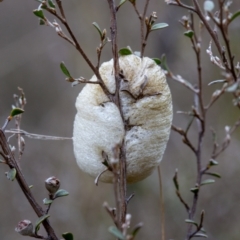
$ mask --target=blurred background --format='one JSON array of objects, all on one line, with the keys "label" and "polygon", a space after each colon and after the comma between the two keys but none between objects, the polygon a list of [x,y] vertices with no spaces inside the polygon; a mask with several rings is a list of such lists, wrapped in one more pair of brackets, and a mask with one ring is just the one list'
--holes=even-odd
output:
[{"label": "blurred background", "polygon": [[[56,34],[53,28],[39,25],[37,17],[33,15],[32,10],[38,8],[38,2],[31,0],[20,1],[4,0],[0,5],[0,82],[0,124],[3,124],[10,111],[13,100],[13,94],[18,94],[17,86],[23,88],[27,98],[27,102],[21,128],[32,133],[68,137],[72,137],[73,122],[76,111],[74,104],[82,86],[71,87],[58,66],[63,60],[73,76],[90,78],[93,74],[75,49]],[[32,191],[40,204],[47,195],[44,185],[45,178],[56,175],[61,181],[61,188],[68,190],[71,195],[56,200],[50,211],[50,221],[58,236],[67,231],[72,232],[76,239],[89,240],[107,240],[114,239],[107,229],[113,223],[101,204],[106,200],[110,206],[114,205],[113,189],[111,185],[101,183],[96,187],[92,178],[79,170],[75,161],[71,140],[61,141],[44,141],[25,138],[26,144],[21,166],[29,185],[34,185]],[[218,160],[220,164],[213,169],[223,177],[217,180],[215,184],[204,186],[201,192],[196,219],[198,222],[202,208],[206,213],[204,225],[210,240],[239,239],[240,233],[240,196],[239,179],[240,173],[239,130],[234,133],[230,146]],[[161,166],[162,171],[166,221],[166,239],[184,239],[188,225],[183,221],[188,217],[186,211],[176,196],[172,178],[177,167],[179,174],[179,182],[182,195],[187,202],[192,203],[192,193],[188,190],[194,186],[196,177],[196,161],[191,151],[183,144],[179,135],[172,132]],[[197,78],[196,59],[189,40],[183,34],[184,30],[178,21],[183,15],[189,14],[183,9],[166,5],[163,0],[150,0],[148,15],[153,11],[157,12],[159,22],[167,22],[170,27],[154,32],[150,35],[145,55],[160,58],[163,53],[167,54],[168,65],[174,74],[179,74],[195,85]],[[97,22],[102,29],[106,28],[109,34],[109,13],[107,1],[91,0],[86,1],[70,0],[63,3],[68,21],[83,48],[94,63],[96,63],[96,48],[99,43],[99,37],[91,22]],[[136,193],[129,205],[129,211],[132,215],[132,227],[139,222],[145,223],[136,239],[160,239],[160,225],[159,188],[157,172],[143,181],[128,186],[128,194]],[[9,169],[4,165],[0,165],[0,237],[5,240],[26,239],[13,231],[19,220],[28,219],[35,223],[36,216],[21,191],[16,181],[12,182],[6,179],[5,172]],[[239,116],[239,110],[232,105],[232,94],[227,94],[212,107],[207,117],[207,133],[204,141],[203,162],[207,165],[212,149],[210,126],[215,129],[220,143],[225,135],[224,129],[226,125],[233,125]],[[119,35],[119,48],[130,46],[135,52],[140,50],[139,21],[130,4],[126,3],[118,13]],[[174,124],[185,129],[189,121],[189,116],[176,114],[177,110],[186,111],[190,110],[193,103],[193,96],[191,92],[169,78],[168,80],[172,93],[174,109]],[[210,36],[204,32],[202,46],[202,53],[204,84],[204,100],[207,104],[213,91],[222,86],[218,85],[207,86],[210,81],[223,78],[218,68],[211,64],[205,50],[209,47]],[[238,61],[240,52],[239,43],[240,37],[239,20],[231,25],[230,33],[234,55]],[[102,62],[111,59],[111,49],[110,44],[103,51]],[[188,134],[196,143],[196,124]],[[231,10],[240,9],[240,1],[234,0]],[[138,1],[141,13],[144,1]],[[7,127],[14,128],[14,121]],[[53,16],[47,16],[53,21]],[[192,1],[183,1],[190,4]]]}]

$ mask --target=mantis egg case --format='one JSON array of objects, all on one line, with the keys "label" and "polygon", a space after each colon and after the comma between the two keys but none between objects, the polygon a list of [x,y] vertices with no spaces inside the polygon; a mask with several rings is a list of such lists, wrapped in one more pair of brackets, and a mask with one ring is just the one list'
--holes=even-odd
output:
[{"label": "mantis egg case", "polygon": [[[139,181],[149,176],[152,172],[159,164],[163,156],[170,133],[172,118],[172,105],[171,94],[163,70],[151,59],[147,57],[140,58],[140,57],[133,55],[119,57],[119,62],[124,78],[121,83],[120,92],[120,99],[124,122],[123,121],[117,106],[109,100],[98,84],[87,84],[80,93],[77,98],[76,103],[77,112],[74,123],[73,138],[74,151],[77,162],[81,169],[96,178],[102,172],[107,168],[102,164],[103,160],[102,152],[106,153],[109,159],[115,158],[113,150],[115,146],[122,143],[125,144],[127,168],[127,182],[131,183]],[[113,60],[102,64],[100,68],[100,74],[106,86],[112,94],[116,90],[113,66]],[[110,171],[106,171],[101,176],[99,180],[105,182],[112,182],[113,175]],[[97,81],[96,76],[92,76],[91,81]]]}]

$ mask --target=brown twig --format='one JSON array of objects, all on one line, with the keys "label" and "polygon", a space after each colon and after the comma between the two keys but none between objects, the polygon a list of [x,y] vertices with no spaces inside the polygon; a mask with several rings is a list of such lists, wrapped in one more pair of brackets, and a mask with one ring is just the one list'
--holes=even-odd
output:
[{"label": "brown twig", "polygon": [[[125,223],[126,216],[127,210],[127,205],[126,188],[127,190],[126,175],[127,169],[126,162],[126,158],[125,145],[124,140],[119,147],[118,145],[115,150],[115,154],[119,160],[119,174],[117,174],[115,170],[114,175],[114,190],[119,192],[115,194],[117,207],[116,211],[117,211],[116,215],[118,220],[118,229],[122,230],[123,223]],[[112,100],[118,108],[120,112],[123,122],[125,122],[124,120],[121,103],[119,94],[120,90],[120,84],[122,80],[122,75],[120,69],[118,56],[117,33],[117,27],[116,8],[114,0],[108,0],[109,7],[111,16],[111,28],[110,26],[111,34],[112,52],[113,56],[114,66],[114,70],[115,82],[116,90],[113,96]],[[126,130],[126,124],[125,127]]]},{"label": "brown twig", "polygon": [[[0,146],[1,146],[4,159],[8,165],[11,169],[14,168],[16,169],[16,178],[18,183],[27,199],[34,210],[38,217],[41,217],[45,215],[45,213],[38,203],[36,201],[32,194],[30,189],[26,181],[20,168],[10,148],[5,135],[1,128],[0,131]],[[43,223],[42,223],[45,229],[48,234],[48,239],[51,240],[59,240],[49,222],[49,220],[44,220]]]},{"label": "brown twig", "polygon": [[[99,84],[103,90],[104,92],[109,98],[112,102],[112,95],[109,91],[102,79],[100,74],[98,68],[94,67],[93,63],[90,60],[82,48],[71,29],[66,19],[63,7],[60,0],[58,0],[57,3],[58,6],[61,14],[61,16],[54,10],[50,8],[46,5],[44,9],[53,15],[58,19],[61,21],[61,22],[66,28],[68,32],[72,39],[73,40],[69,39],[71,44],[71,42],[75,43],[73,44],[77,50],[81,55],[96,76],[99,82]],[[68,40],[65,38],[64,38],[64,39]]]},{"label": "brown twig", "polygon": [[141,58],[143,57],[145,48],[146,46],[146,42],[150,31],[146,29],[146,33],[144,35],[144,31],[145,27],[144,29],[146,15],[148,7],[150,0],[146,0],[143,12],[143,14],[140,14],[139,10],[137,8],[136,3],[135,1],[131,2],[138,17],[140,21],[140,25],[141,39],[141,55],[140,53]]},{"label": "brown twig", "polygon": [[168,72],[167,75],[177,82],[178,82],[183,85],[188,89],[195,93],[198,93],[198,89],[195,88],[191,83],[184,79],[179,75],[175,75],[171,72]]},{"label": "brown twig", "polygon": [[205,213],[203,210],[201,213],[200,221],[199,225],[198,225],[196,230],[190,235],[188,239],[190,240],[191,239],[199,232],[200,232],[203,226],[204,215]]},{"label": "brown twig", "polygon": [[183,135],[183,140],[182,138],[183,143],[187,145],[194,153],[195,154],[196,154],[196,150],[195,148],[189,139],[186,132],[182,129],[173,125],[172,126],[172,130],[179,133],[182,137]]},{"label": "brown twig", "polygon": [[179,187],[178,178],[178,171],[176,168],[175,174],[173,178],[173,180],[176,190],[176,194],[180,201],[183,205],[188,213],[189,213],[190,209],[189,205],[188,205],[181,195]]}]

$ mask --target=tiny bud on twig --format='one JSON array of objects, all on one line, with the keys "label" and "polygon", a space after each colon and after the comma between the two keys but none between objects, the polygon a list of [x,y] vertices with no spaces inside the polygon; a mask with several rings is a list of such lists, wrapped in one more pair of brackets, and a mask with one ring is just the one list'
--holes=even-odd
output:
[{"label": "tiny bud on twig", "polygon": [[24,236],[32,236],[33,234],[33,223],[32,225],[31,221],[27,220],[23,220],[21,221],[20,221],[15,229],[15,231]]},{"label": "tiny bud on twig", "polygon": [[60,186],[60,180],[53,176],[45,180],[45,186],[47,190],[48,190],[50,194],[52,194],[56,193]]}]

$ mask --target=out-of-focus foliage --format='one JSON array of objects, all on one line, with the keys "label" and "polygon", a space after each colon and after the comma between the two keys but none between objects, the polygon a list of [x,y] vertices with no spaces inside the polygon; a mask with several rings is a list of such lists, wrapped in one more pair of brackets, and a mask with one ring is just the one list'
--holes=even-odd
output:
[{"label": "out-of-focus foliage", "polygon": [[[28,101],[22,120],[22,129],[35,133],[71,137],[74,117],[76,111],[74,106],[75,100],[81,88],[81,84],[73,88],[65,80],[58,64],[63,60],[73,76],[83,76],[89,79],[92,75],[91,71],[72,46],[58,37],[52,28],[40,25],[31,10],[36,9],[36,1],[20,1],[6,0],[0,3],[0,29],[1,33],[0,42],[0,123],[4,123],[13,102],[13,93],[17,93],[17,86],[23,88]],[[94,185],[94,180],[80,171],[77,166],[73,154],[72,141],[45,141],[25,139],[26,145],[21,164],[27,180],[39,202],[48,196],[43,181],[50,176],[57,176],[61,181],[61,186],[69,192],[69,196],[55,201],[50,211],[50,220],[59,237],[64,232],[72,232],[76,239],[88,240],[93,239],[104,240],[113,238],[107,229],[112,224],[108,215],[102,207],[103,202],[107,200],[110,205],[114,204],[112,186],[107,184]],[[203,208],[205,212],[204,226],[210,239],[227,240],[239,240],[239,231],[240,192],[238,187],[240,171],[239,162],[239,129],[235,134],[229,149],[218,159],[219,165],[214,167],[222,178],[202,188],[198,216]],[[167,235],[167,239],[183,239],[187,225],[184,220],[188,217],[185,210],[175,195],[175,189],[172,178],[178,167],[178,179],[182,194],[188,202],[192,196],[190,189],[194,186],[196,166],[193,156],[176,133],[172,133],[162,164]],[[188,39],[184,35],[184,30],[177,21],[187,13],[182,9],[166,5],[163,1],[153,0],[150,5],[148,15],[153,11],[157,12],[159,22],[165,22],[169,24],[168,28],[151,33],[145,53],[149,57],[161,58],[162,53],[166,54],[169,66],[174,73],[182,75],[194,85],[197,76],[196,61]],[[83,47],[90,56],[91,60],[97,62],[96,49],[100,39],[91,23],[96,21],[102,29],[106,28],[109,33],[109,10],[105,1],[90,0],[88,1],[63,1],[68,20]],[[158,239],[160,235],[159,187],[156,173],[146,180],[128,187],[129,194],[136,192],[129,205],[129,211],[133,216],[133,224],[143,221],[144,225],[138,235],[138,239]],[[0,235],[6,240],[25,239],[14,231],[16,224],[22,219],[30,219],[33,223],[37,219],[16,182],[7,180],[5,173],[8,169],[2,164],[0,168],[0,201],[1,205],[0,224]],[[119,49],[129,45],[135,51],[140,51],[140,28],[138,19],[129,3],[125,3],[119,10]],[[208,128],[213,126],[220,140],[224,135],[224,126],[233,124],[239,113],[232,103],[230,92],[214,106],[208,117]],[[209,82],[222,78],[219,69],[211,63],[204,49],[208,48],[210,37],[206,34],[203,38],[202,47],[204,86],[204,94],[207,102],[217,84],[208,86]],[[188,111],[191,107],[193,98],[190,92],[177,83],[169,80],[175,110]],[[237,59],[240,55],[239,40],[240,36],[239,21],[232,21],[229,33],[232,39],[232,49]],[[204,143],[205,149],[203,153],[207,164],[212,142],[210,133]],[[187,116],[175,114],[174,122],[183,127],[188,125],[189,120]],[[102,61],[107,60],[111,57],[111,48],[109,44],[103,51]],[[232,9],[240,9],[240,2],[236,0],[232,5]],[[196,133],[191,130],[188,135],[194,139]],[[14,127],[14,120],[7,127]]]}]

